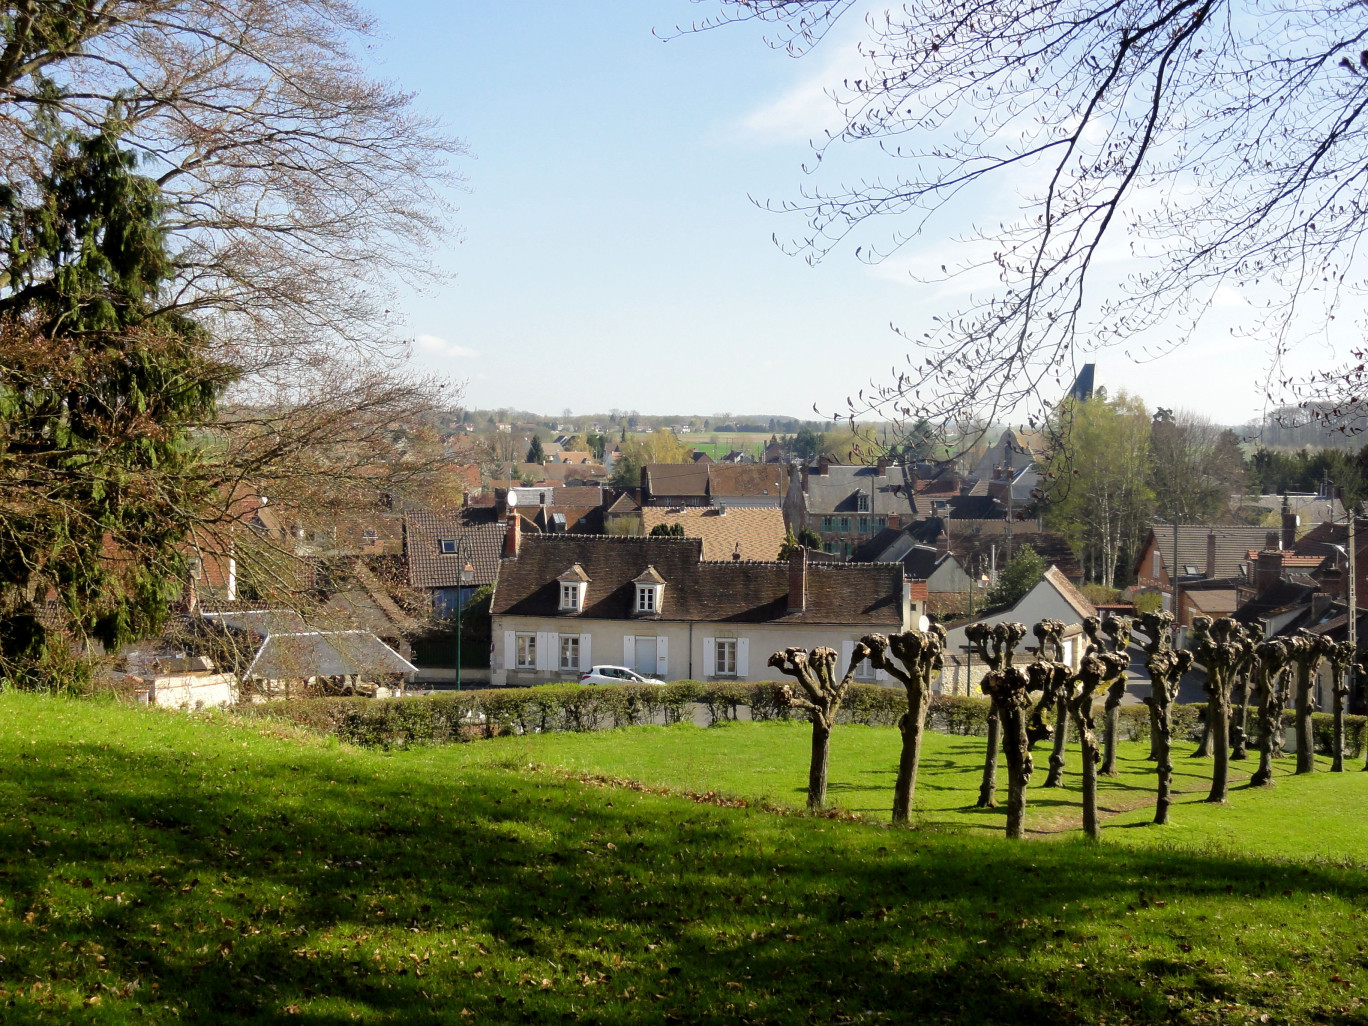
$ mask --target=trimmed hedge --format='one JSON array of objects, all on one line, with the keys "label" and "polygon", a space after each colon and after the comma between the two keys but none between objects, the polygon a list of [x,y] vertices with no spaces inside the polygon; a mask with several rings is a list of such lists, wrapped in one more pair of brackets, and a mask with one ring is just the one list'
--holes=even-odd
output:
[{"label": "trimmed hedge", "polygon": [[[779,683],[704,682],[685,680],[660,686],[635,684],[590,686],[566,683],[535,687],[476,690],[382,700],[363,698],[318,698],[237,706],[235,712],[252,717],[281,718],[353,744],[382,748],[454,743],[503,734],[596,730],[652,723],[678,723],[697,705],[707,710],[710,725],[737,720],[743,707],[753,720],[801,719],[804,715],[780,704]],[[857,683],[847,692],[838,721],[874,726],[895,726],[907,708],[904,689]],[[965,736],[985,736],[991,704],[987,698],[933,695],[928,712],[928,728],[944,733]],[[1147,706],[1121,706],[1119,735],[1125,740],[1142,741],[1151,736]],[[1205,705],[1174,706],[1174,725],[1177,738],[1196,740],[1203,729]],[[1319,713],[1313,717],[1317,750],[1328,755],[1332,742],[1333,716]],[[1349,751],[1361,753],[1365,730],[1365,716],[1346,716]],[[1288,710],[1283,717],[1290,729],[1295,714]],[[1096,709],[1099,730],[1102,724],[1102,708]],[[1255,720],[1252,708],[1249,720],[1252,732]]]}]

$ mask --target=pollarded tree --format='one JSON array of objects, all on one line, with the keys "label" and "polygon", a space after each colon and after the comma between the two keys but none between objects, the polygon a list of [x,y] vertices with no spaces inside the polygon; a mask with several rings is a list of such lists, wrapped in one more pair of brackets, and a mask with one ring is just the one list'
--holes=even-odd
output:
[{"label": "pollarded tree", "polygon": [[[1049,769],[1044,787],[1062,787],[1069,728],[1068,692],[1062,691],[1055,696],[1052,729],[1052,750],[1048,761]],[[1037,658],[1042,661],[1062,662],[1063,648],[1062,640],[1066,625],[1057,619],[1046,619],[1036,623],[1032,629],[1037,641]]]},{"label": "pollarded tree", "polygon": [[1353,665],[1356,654],[1352,645],[1347,641],[1331,644],[1326,655],[1332,675],[1333,713],[1332,772],[1343,772],[1346,740],[1345,733],[1345,707],[1350,693],[1349,672]]},{"label": "pollarded tree", "polygon": [[1207,669],[1207,677],[1204,687],[1208,695],[1208,722],[1213,751],[1212,785],[1206,801],[1223,804],[1227,801],[1229,772],[1231,693],[1236,675],[1254,644],[1241,624],[1227,616],[1213,621],[1207,617],[1196,617],[1193,622],[1193,657]]},{"label": "pollarded tree", "polygon": [[873,668],[886,672],[904,684],[909,708],[899,721],[902,743],[893,804],[892,820],[895,825],[907,825],[910,819],[926,715],[929,705],[932,684],[942,669],[946,631],[938,624],[932,624],[927,631],[906,631],[889,637],[877,633],[861,639]]},{"label": "pollarded tree", "polygon": [[1253,680],[1258,707],[1260,764],[1251,778],[1251,786],[1274,786],[1276,782],[1272,765],[1273,759],[1281,757],[1281,734],[1282,714],[1288,691],[1288,679],[1292,671],[1291,646],[1287,639],[1275,637],[1260,643],[1256,648],[1256,660]]},{"label": "pollarded tree", "polygon": [[1155,753],[1157,760],[1157,797],[1154,824],[1166,825],[1172,798],[1173,757],[1172,711],[1183,675],[1190,669],[1193,662],[1193,652],[1172,650],[1170,640],[1174,614],[1164,611],[1141,614],[1140,629],[1148,638],[1144,648],[1146,655],[1146,669],[1151,681],[1151,695],[1145,700],[1150,711]]},{"label": "pollarded tree", "polygon": [[[1123,674],[1110,683],[1104,706],[1104,760],[1100,769],[1102,775],[1117,776],[1116,760],[1119,722],[1119,708],[1125,693],[1126,678]],[[1133,623],[1132,618],[1109,615],[1100,622],[1100,634],[1096,628],[1089,629],[1089,620],[1085,620],[1084,627],[1095,647],[1102,649],[1106,647],[1100,635],[1105,635],[1111,651],[1120,654],[1127,654],[1131,642]]]},{"label": "pollarded tree", "polygon": [[[983,664],[991,671],[998,671],[1011,666],[1016,647],[1027,634],[1027,627],[1015,621],[995,624],[973,623],[965,627],[966,639]],[[997,711],[997,704],[993,703],[987,721],[986,752],[979,795],[976,808],[995,808],[997,804],[996,795],[996,773],[998,752],[1002,746],[1001,721]]]},{"label": "pollarded tree", "polygon": [[1010,839],[1021,839],[1024,835],[1024,820],[1026,805],[1026,793],[1033,770],[1033,761],[1028,734],[1028,711],[1033,708],[1032,692],[1040,692],[1044,701],[1052,701],[1057,691],[1065,686],[1069,678],[1068,668],[1059,663],[1031,662],[1023,668],[1011,666],[987,673],[980,684],[983,692],[992,699],[1003,728],[1003,749],[1008,771],[1008,790],[1006,836]]},{"label": "pollarded tree", "polygon": [[853,678],[856,667],[870,655],[869,650],[863,642],[856,645],[851,662],[843,678],[836,680],[835,675],[839,657],[835,650],[825,647],[814,648],[810,651],[795,647],[771,654],[767,663],[797,680],[803,693],[798,696],[789,685],[783,685],[779,693],[782,704],[806,711],[812,725],[811,750],[808,796],[808,809],[819,810],[825,805],[828,774],[829,741],[839,707]]},{"label": "pollarded tree", "polygon": [[1327,637],[1302,630],[1289,641],[1291,661],[1295,669],[1295,681],[1293,691],[1295,714],[1294,728],[1297,745],[1295,774],[1312,773],[1315,769],[1314,735],[1312,715],[1314,711],[1313,682],[1320,662],[1330,654],[1332,643]]},{"label": "pollarded tree", "polygon": [[1086,835],[1094,839],[1101,837],[1097,806],[1097,770],[1101,755],[1092,712],[1096,690],[1125,672],[1129,664],[1127,656],[1118,653],[1102,652],[1085,656],[1077,673],[1067,685],[1067,708],[1077,730],[1081,747],[1082,777],[1083,828]]}]

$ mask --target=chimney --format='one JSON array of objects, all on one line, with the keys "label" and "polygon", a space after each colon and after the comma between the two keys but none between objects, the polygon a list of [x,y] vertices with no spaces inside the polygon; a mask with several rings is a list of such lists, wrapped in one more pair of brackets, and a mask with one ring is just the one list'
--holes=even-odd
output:
[{"label": "chimney", "polygon": [[[1209,531],[1207,538],[1206,565],[1206,579],[1214,579],[1216,576],[1216,536],[1213,531]],[[1182,574],[1182,566],[1174,567],[1174,573]]]},{"label": "chimney", "polygon": [[1259,552],[1257,559],[1254,582],[1257,596],[1261,597],[1281,580],[1283,565],[1283,554],[1279,551],[1266,551]]},{"label": "chimney", "polygon": [[886,456],[882,456],[877,460],[876,471],[878,477],[883,477],[887,476],[888,464],[888,460]]},{"label": "chimney", "polygon": [[1269,551],[1280,551],[1280,536],[1278,532],[1274,531],[1268,531],[1266,535],[1264,550]]},{"label": "chimney", "polygon": [[828,455],[824,453],[818,458],[818,472],[820,476],[827,476],[829,473],[830,461]]},{"label": "chimney", "polygon": [[948,554],[950,545],[948,533],[943,529],[937,537],[935,545],[938,559]]},{"label": "chimney", "polygon": [[800,545],[789,559],[788,613],[805,612],[807,601],[807,548]]},{"label": "chimney", "polygon": [[1299,518],[1297,514],[1285,511],[1282,515],[1282,535],[1281,548],[1285,551],[1290,551],[1295,548],[1296,538],[1296,530],[1299,525]]},{"label": "chimney", "polygon": [[888,528],[896,530],[901,529],[901,515],[897,513],[892,513],[888,515],[887,522]]},{"label": "chimney", "polygon": [[503,549],[503,558],[517,558],[519,554],[521,529],[521,517],[515,512],[511,511],[508,517]]}]

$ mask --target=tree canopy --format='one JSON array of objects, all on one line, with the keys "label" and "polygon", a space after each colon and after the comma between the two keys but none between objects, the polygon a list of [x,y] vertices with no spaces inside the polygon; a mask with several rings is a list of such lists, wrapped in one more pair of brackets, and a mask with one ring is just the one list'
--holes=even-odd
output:
[{"label": "tree canopy", "polygon": [[[1368,180],[1368,68],[1359,7],[1242,0],[1165,0],[1144,4],[916,0],[868,16],[852,71],[828,87],[841,127],[815,143],[814,186],[780,207],[806,221],[791,250],[815,261],[847,242],[861,261],[880,262],[931,231],[950,209],[997,210],[993,200],[1007,193],[1022,198],[1016,211],[978,223],[959,254],[917,276],[929,282],[976,271],[998,283],[940,316],[901,328],[912,351],[906,364],[850,401],[850,411],[947,422],[975,409],[991,419],[1032,406],[1042,414],[1088,352],[1119,345],[1136,357],[1153,357],[1187,342],[1222,295],[1242,294],[1249,304],[1242,328],[1272,353],[1268,387],[1298,396],[1316,416],[1363,421],[1368,370],[1355,335],[1338,352],[1339,366],[1307,375],[1281,367],[1292,346],[1314,336],[1335,344],[1331,322],[1364,274],[1357,245],[1368,218],[1362,195]],[[799,57],[820,46],[837,23],[862,7],[853,0],[716,0],[722,12],[705,25],[755,19],[773,25],[769,43]],[[887,167],[848,185],[830,183],[818,169],[824,158],[848,145]],[[1131,268],[1119,285],[1104,264]]]}]

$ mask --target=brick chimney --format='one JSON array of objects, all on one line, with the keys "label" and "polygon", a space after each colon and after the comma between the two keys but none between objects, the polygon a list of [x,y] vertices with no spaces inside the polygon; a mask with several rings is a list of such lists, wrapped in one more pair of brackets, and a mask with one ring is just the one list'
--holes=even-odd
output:
[{"label": "brick chimney", "polygon": [[886,456],[882,456],[877,460],[876,471],[878,477],[884,477],[887,475],[888,465],[888,460]]},{"label": "brick chimney", "polygon": [[943,528],[936,539],[935,547],[938,559],[949,553],[950,547],[950,540],[946,531]]},{"label": "brick chimney", "polygon": [[1266,550],[1259,553],[1257,559],[1254,582],[1257,595],[1261,597],[1281,580],[1283,567],[1283,556],[1281,552],[1276,550]]},{"label": "brick chimney", "polygon": [[788,613],[805,612],[807,601],[807,548],[800,545],[789,559]]},{"label": "brick chimney", "polygon": [[[1213,580],[1216,576],[1216,534],[1210,530],[1207,537],[1206,566],[1206,577]],[[1181,573],[1182,567],[1174,567],[1174,573]]]},{"label": "brick chimney", "polygon": [[887,518],[887,527],[896,530],[901,529],[901,515],[897,513],[890,513]]},{"label": "brick chimney", "polygon": [[1270,531],[1266,533],[1264,550],[1269,551],[1280,551],[1280,536],[1279,532],[1274,531]]},{"label": "brick chimney", "polygon": [[1285,511],[1282,515],[1282,533],[1281,548],[1285,551],[1290,551],[1295,548],[1297,527],[1299,526],[1299,515]]},{"label": "brick chimney", "polygon": [[502,554],[504,558],[517,558],[520,548],[521,526],[521,518],[515,511],[510,511],[507,522]]},{"label": "brick chimney", "polygon": [[830,460],[824,452],[818,459],[818,472],[820,476],[826,476],[829,474]]}]

